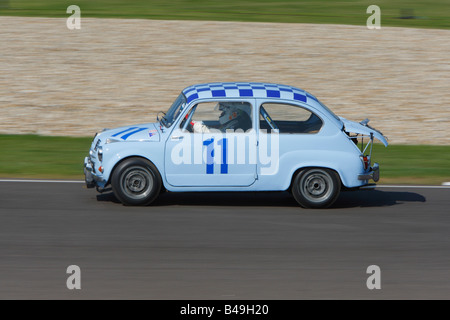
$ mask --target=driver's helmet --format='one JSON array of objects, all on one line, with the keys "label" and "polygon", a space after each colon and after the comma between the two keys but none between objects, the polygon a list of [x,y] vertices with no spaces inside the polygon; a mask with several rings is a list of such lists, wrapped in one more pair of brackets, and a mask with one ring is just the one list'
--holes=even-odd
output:
[{"label": "driver's helmet", "polygon": [[241,111],[235,106],[224,103],[219,102],[214,109],[218,110],[222,111],[222,112],[219,117],[219,122],[222,126],[223,125],[239,117]]}]

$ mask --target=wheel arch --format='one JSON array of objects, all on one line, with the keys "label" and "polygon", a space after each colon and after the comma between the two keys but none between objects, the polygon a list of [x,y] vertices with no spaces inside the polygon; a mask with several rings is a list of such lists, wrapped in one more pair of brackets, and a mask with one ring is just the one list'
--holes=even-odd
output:
[{"label": "wheel arch", "polygon": [[311,165],[307,166],[303,166],[298,168],[292,173],[289,186],[287,190],[290,191],[292,190],[293,183],[298,173],[304,170],[311,169],[319,168],[322,169],[326,169],[332,171],[336,173],[339,179],[341,187],[345,187],[342,181],[342,179],[341,175],[338,170],[337,170],[334,168],[326,166],[316,165],[313,166]]},{"label": "wheel arch", "polygon": [[[108,179],[107,184],[110,184],[114,172],[119,165],[125,161],[133,158],[137,158],[145,160],[150,162],[158,171],[158,173],[162,179],[161,171],[158,167],[153,161],[146,157],[141,155],[129,155],[125,157],[116,162],[110,171]],[[163,188],[165,188],[163,182],[162,187]]]}]

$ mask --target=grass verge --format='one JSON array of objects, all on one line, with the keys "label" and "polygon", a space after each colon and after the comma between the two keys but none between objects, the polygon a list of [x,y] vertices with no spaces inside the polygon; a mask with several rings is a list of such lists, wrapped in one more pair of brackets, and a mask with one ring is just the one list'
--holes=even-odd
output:
[{"label": "grass verge", "polygon": [[69,137],[55,137],[32,135],[0,135],[0,148],[1,152],[0,163],[0,177],[31,178],[48,178],[81,179],[83,176],[83,164],[84,158],[88,153],[92,141],[92,137],[75,138]]},{"label": "grass verge", "polygon": [[[93,137],[74,138],[70,137],[54,137],[31,135],[0,135],[0,148],[1,152],[0,163],[0,177],[7,178],[39,178],[62,179],[83,179],[83,161],[88,152]],[[398,184],[440,184],[450,180],[450,146],[408,145],[392,145],[386,148],[381,145],[375,144],[373,152],[373,159],[381,165],[381,179],[379,183]]]},{"label": "grass verge", "polygon": [[250,21],[273,22],[312,23],[366,25],[366,21],[370,15],[366,13],[368,6],[375,4],[381,8],[381,25],[406,27],[450,29],[450,2],[446,0],[432,0],[428,1],[418,0],[350,0],[344,1],[322,0],[312,0],[308,1],[288,0],[279,1],[269,0],[233,0],[221,1],[199,0],[97,0],[77,0],[76,2],[64,0],[0,0],[0,15],[21,16],[68,17],[66,10],[69,5],[76,4],[81,8],[82,17],[119,18],[134,18],[176,20]]}]

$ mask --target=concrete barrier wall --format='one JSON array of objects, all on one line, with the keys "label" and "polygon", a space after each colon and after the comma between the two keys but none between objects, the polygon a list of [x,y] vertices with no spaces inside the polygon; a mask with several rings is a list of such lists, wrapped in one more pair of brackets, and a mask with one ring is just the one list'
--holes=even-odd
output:
[{"label": "concrete barrier wall", "polygon": [[413,29],[384,27],[380,30],[369,30],[363,26],[221,22],[96,19],[82,19],[81,30],[67,30],[65,19],[8,17],[0,17],[0,133],[34,133],[48,135],[91,136],[99,129],[155,120],[156,111],[167,109],[182,89],[190,84],[214,81],[264,81],[288,84],[302,88],[314,94],[338,114],[353,120],[371,119],[371,124],[382,131],[392,143],[425,144],[450,144],[450,49],[450,30]]}]

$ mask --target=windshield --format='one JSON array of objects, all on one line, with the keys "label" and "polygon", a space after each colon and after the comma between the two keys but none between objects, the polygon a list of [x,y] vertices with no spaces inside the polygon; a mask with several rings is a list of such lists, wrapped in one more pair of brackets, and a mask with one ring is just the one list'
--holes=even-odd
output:
[{"label": "windshield", "polygon": [[186,99],[183,93],[181,93],[174,102],[167,112],[161,119],[160,121],[165,127],[169,128],[177,118],[182,110],[186,103]]}]

